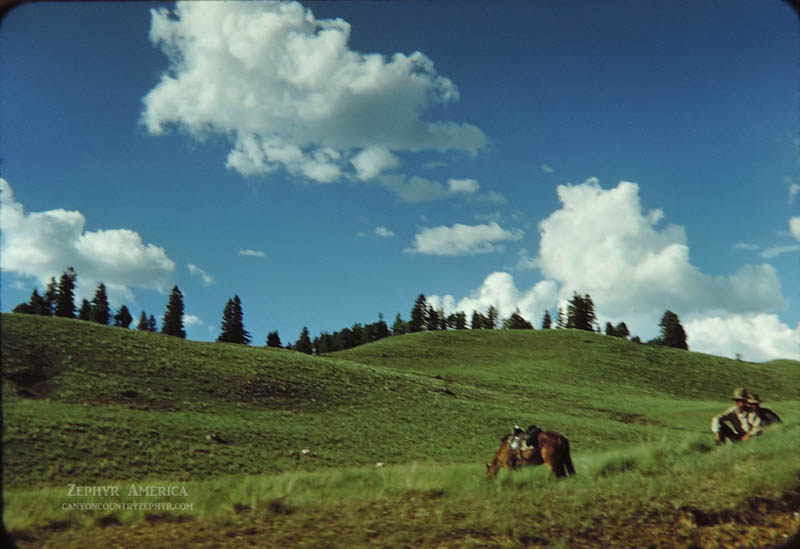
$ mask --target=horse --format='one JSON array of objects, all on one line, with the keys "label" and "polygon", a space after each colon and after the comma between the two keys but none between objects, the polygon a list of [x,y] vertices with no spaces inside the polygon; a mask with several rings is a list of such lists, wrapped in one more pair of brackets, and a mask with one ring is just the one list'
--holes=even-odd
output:
[{"label": "horse", "polygon": [[513,435],[508,434],[501,438],[501,444],[491,464],[486,464],[487,469],[486,478],[492,478],[500,468],[518,469],[524,466],[537,466],[545,463],[555,477],[562,478],[576,474],[571,458],[568,439],[559,433],[551,431],[543,431],[535,426],[530,426],[527,431],[525,439],[528,445],[524,447],[515,455],[511,447]]}]

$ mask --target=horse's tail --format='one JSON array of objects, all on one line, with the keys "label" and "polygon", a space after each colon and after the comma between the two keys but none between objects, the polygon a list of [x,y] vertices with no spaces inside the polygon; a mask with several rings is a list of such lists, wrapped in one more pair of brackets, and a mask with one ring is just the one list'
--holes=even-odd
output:
[{"label": "horse's tail", "polygon": [[565,456],[564,465],[567,473],[571,476],[576,474],[571,458],[570,448],[568,439],[564,438],[565,444]]}]

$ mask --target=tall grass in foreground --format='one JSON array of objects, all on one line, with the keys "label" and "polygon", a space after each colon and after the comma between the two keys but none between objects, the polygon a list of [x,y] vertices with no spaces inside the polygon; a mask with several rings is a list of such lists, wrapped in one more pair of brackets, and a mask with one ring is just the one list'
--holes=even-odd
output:
[{"label": "tall grass in foreground", "polygon": [[[4,520],[9,530],[20,530],[57,523],[84,527],[99,522],[135,523],[154,513],[142,511],[72,511],[61,509],[64,502],[128,502],[132,501],[192,503],[192,511],[165,514],[167,520],[197,519],[226,521],[242,511],[262,516],[285,515],[282,520],[294,520],[318,509],[335,510],[345,522],[356,521],[359,510],[366,504],[387,503],[399,509],[424,502],[437,515],[430,518],[433,522],[455,514],[480,527],[495,529],[515,528],[521,512],[564,529],[585,528],[589,518],[663,508],[678,509],[688,506],[712,511],[735,508],[751,497],[780,498],[785,492],[800,488],[800,423],[773,427],[763,437],[735,445],[715,447],[709,435],[694,435],[624,448],[620,451],[573,456],[578,476],[564,481],[553,480],[545,467],[530,468],[512,473],[504,471],[492,481],[485,480],[483,464],[436,466],[412,464],[382,468],[366,467],[342,468],[316,472],[297,472],[272,475],[221,477],[202,482],[186,482],[187,497],[165,497],[139,498],[127,497],[129,485],[119,485],[120,497],[67,497],[67,487],[34,491],[9,491],[4,496]],[[170,481],[151,481],[146,484],[167,486]]]}]

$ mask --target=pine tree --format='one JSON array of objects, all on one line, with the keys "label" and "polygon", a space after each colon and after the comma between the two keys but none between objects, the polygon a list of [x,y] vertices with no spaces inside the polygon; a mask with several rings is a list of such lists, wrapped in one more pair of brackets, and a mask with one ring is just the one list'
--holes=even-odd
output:
[{"label": "pine tree", "polygon": [[595,331],[599,333],[601,332],[600,327],[597,321],[595,309],[592,298],[588,293],[584,297],[586,320],[589,326],[590,332],[595,325],[597,325]]},{"label": "pine tree", "polygon": [[562,307],[560,305],[558,308],[557,324],[557,328],[559,329],[563,329],[567,328],[567,321]]},{"label": "pine tree", "polygon": [[92,309],[91,303],[87,300],[83,298],[81,307],[78,314],[78,319],[85,321],[91,321],[91,317]]},{"label": "pine tree", "polygon": [[217,339],[218,342],[233,342],[232,326],[234,322],[234,306],[232,298],[229,298],[223,311],[220,334]]},{"label": "pine tree", "polygon": [[395,320],[392,326],[392,335],[402,335],[408,332],[409,327],[407,323],[402,319],[400,313],[397,313]]},{"label": "pine tree", "polygon": [[440,326],[439,316],[437,311],[430,305],[428,305],[425,320],[425,329],[433,331],[434,330],[439,330]]},{"label": "pine tree", "polygon": [[498,326],[499,313],[497,309],[491,304],[488,309],[487,314],[485,318],[484,328],[489,329],[494,329]]},{"label": "pine tree", "polygon": [[448,327],[447,318],[445,314],[444,309],[439,309],[437,312],[438,319],[439,323],[439,330],[447,331]]},{"label": "pine tree", "polygon": [[162,320],[162,333],[173,336],[182,338],[186,338],[186,334],[183,321],[184,310],[183,295],[176,284],[171,292],[166,310]]},{"label": "pine tree", "polygon": [[120,308],[117,313],[114,317],[114,326],[119,327],[128,328],[133,320],[132,316],[126,305],[123,304]]},{"label": "pine tree", "polygon": [[243,314],[240,297],[236,294],[233,299],[229,299],[224,310],[220,335],[216,341],[243,344],[249,344],[251,340],[249,333],[244,329],[243,320]]},{"label": "pine tree", "polygon": [[145,311],[143,310],[140,315],[139,321],[137,325],[137,330],[142,331],[149,331],[149,327],[148,318]]},{"label": "pine tree", "polygon": [[577,329],[589,331],[594,331],[594,326],[596,319],[593,303],[589,295],[581,296],[575,293],[572,300],[569,302],[567,314],[567,327]]},{"label": "pine tree", "polygon": [[375,341],[389,337],[391,334],[389,330],[388,326],[384,320],[382,312],[378,314],[379,319],[378,322],[372,325],[372,337],[369,341]]},{"label": "pine tree", "polygon": [[151,314],[149,317],[147,325],[148,332],[149,331],[153,333],[157,332],[158,330],[155,317]]},{"label": "pine tree", "polygon": [[471,319],[471,329],[475,330],[479,329],[483,329],[484,325],[485,325],[486,321],[485,317],[480,313],[474,310]]},{"label": "pine tree", "polygon": [[659,325],[661,328],[661,344],[671,347],[688,350],[687,337],[677,315],[671,311],[667,310],[664,314]]},{"label": "pine tree", "polygon": [[45,292],[44,299],[46,306],[46,314],[49,316],[54,316],[58,292],[56,282],[54,277],[51,277],[50,281],[47,286]]},{"label": "pine tree", "polygon": [[14,313],[33,314],[31,306],[29,302],[24,302],[17,305],[12,311]]},{"label": "pine tree", "polygon": [[111,313],[105,285],[101,282],[97,289],[94,297],[92,301],[91,320],[104,325],[108,325],[111,319]]},{"label": "pine tree", "polygon": [[408,331],[413,333],[422,331],[424,330],[427,316],[428,305],[424,294],[420,294],[416,300],[411,312],[411,319],[408,325]]},{"label": "pine tree", "polygon": [[272,331],[268,333],[266,341],[266,347],[281,348],[282,346],[281,342],[277,329],[276,331]]},{"label": "pine tree", "polygon": [[462,330],[466,329],[467,325],[466,315],[463,311],[459,311],[448,316],[447,321],[448,326],[456,330]]},{"label": "pine tree", "polygon": [[503,321],[503,328],[516,330],[521,329],[533,329],[533,325],[522,316],[518,307],[513,314],[508,318]]},{"label": "pine tree", "polygon": [[616,336],[618,335],[614,327],[611,323],[612,322],[607,322],[605,328],[605,334],[609,336]]},{"label": "pine tree", "polygon": [[67,318],[75,318],[74,290],[76,285],[77,275],[72,267],[69,267],[62,275],[60,279],[58,289],[56,295],[55,310],[54,312],[55,316]]},{"label": "pine tree", "polygon": [[303,327],[299,338],[295,344],[293,348],[296,351],[301,352],[307,354],[313,354],[313,349],[312,344],[309,335],[309,331],[307,327]]},{"label": "pine tree", "polygon": [[12,311],[16,313],[20,313],[38,315],[49,315],[47,301],[39,294],[37,289],[33,289],[29,302],[17,305]]},{"label": "pine tree", "polygon": [[546,310],[542,320],[542,329],[551,329],[552,324],[552,320],[549,311]]},{"label": "pine tree", "polygon": [[628,328],[624,322],[621,322],[614,327],[617,336],[622,338],[627,339],[630,333]]}]

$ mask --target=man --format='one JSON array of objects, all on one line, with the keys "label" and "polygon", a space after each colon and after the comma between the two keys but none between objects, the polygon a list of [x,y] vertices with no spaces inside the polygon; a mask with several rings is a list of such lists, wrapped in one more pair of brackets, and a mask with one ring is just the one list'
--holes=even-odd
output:
[{"label": "man", "polygon": [[717,445],[725,444],[728,440],[736,442],[755,436],[760,430],[760,418],[755,414],[751,415],[747,403],[749,395],[745,388],[735,388],[732,397],[736,404],[722,413],[712,418],[711,429],[714,434]]},{"label": "man", "polygon": [[754,414],[760,418],[760,426],[765,426],[776,423],[782,423],[782,421],[777,414],[769,409],[760,407],[761,401],[758,394],[751,394],[748,400],[748,404],[751,409],[751,414]]},{"label": "man", "polygon": [[525,442],[522,436],[524,432],[517,423],[514,427],[513,434],[509,444],[511,452],[511,463],[513,469],[521,457],[522,446]]}]

